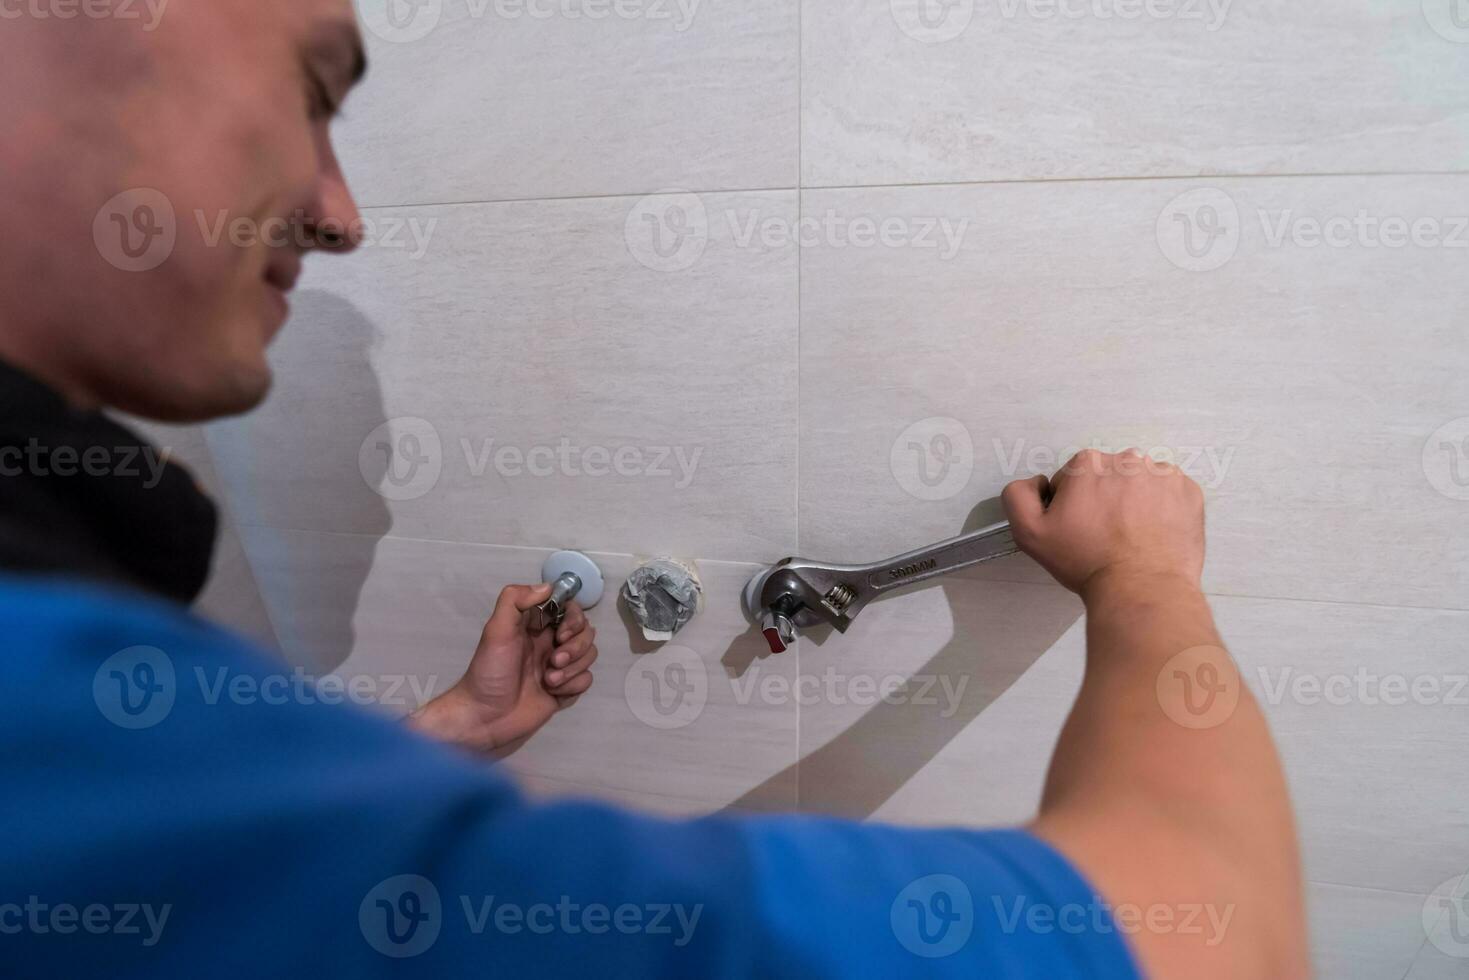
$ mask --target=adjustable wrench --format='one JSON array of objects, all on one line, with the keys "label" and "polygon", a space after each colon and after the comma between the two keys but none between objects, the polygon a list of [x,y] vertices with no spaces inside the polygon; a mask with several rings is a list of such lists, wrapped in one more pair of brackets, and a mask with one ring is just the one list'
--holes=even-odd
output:
[{"label": "adjustable wrench", "polygon": [[799,558],[787,558],[756,574],[744,588],[745,611],[759,626],[773,653],[783,652],[794,640],[798,628],[826,623],[844,633],[858,613],[870,602],[894,590],[1018,552],[1009,522],[1001,522],[882,561],[858,565],[825,563]]}]

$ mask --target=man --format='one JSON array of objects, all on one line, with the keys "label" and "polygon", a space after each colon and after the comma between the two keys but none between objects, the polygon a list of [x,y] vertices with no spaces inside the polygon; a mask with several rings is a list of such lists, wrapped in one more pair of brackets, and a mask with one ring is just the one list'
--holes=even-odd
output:
[{"label": "man", "polygon": [[1023,831],[910,830],[795,817],[660,821],[593,804],[530,805],[493,767],[427,737],[486,753],[526,738],[590,685],[595,636],[577,609],[555,636],[531,629],[522,613],[547,590],[515,585],[502,591],[463,681],[404,725],[306,699],[210,698],[208,685],[166,683],[171,671],[264,691],[282,672],[269,657],[186,612],[207,571],[214,510],[176,467],[149,481],[125,475],[117,457],[145,449],[100,409],[184,422],[249,410],[270,386],[264,348],[282,323],[303,250],[297,241],[211,244],[182,221],[166,260],[154,265],[124,237],[161,235],[145,188],[179,210],[299,224],[313,249],[350,250],[356,212],[331,149],[328,122],[364,67],[349,0],[174,0],[152,32],[117,18],[14,16],[0,33],[2,203],[15,231],[0,243],[0,568],[0,611],[11,641],[0,673],[11,701],[0,719],[0,960],[7,976],[385,975],[401,968],[432,974],[737,976],[876,975],[1295,977],[1308,974],[1298,859],[1286,789],[1264,721],[1224,651],[1199,586],[1204,547],[1201,492],[1187,477],[1133,454],[1083,453],[1055,477],[1013,483],[1004,494],[1019,545],[1087,604],[1086,680],[1058,744],[1038,817]]}]

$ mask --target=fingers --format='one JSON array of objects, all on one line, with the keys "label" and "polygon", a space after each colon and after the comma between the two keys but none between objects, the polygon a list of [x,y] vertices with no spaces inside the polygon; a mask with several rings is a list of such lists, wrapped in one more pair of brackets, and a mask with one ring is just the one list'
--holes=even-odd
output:
[{"label": "fingers", "polygon": [[1148,460],[1140,450],[1129,448],[1118,454],[1107,453],[1094,448],[1081,451],[1072,456],[1051,479],[1053,495],[1060,497],[1068,486],[1074,481],[1117,474],[1122,475],[1143,471]]},{"label": "fingers", "polygon": [[592,686],[594,675],[589,672],[583,672],[570,679],[555,689],[549,692],[558,699],[560,709],[567,707]]},{"label": "fingers", "polygon": [[1161,476],[1166,476],[1176,472],[1176,467],[1164,460],[1157,459],[1135,447],[1129,447],[1112,458],[1114,469],[1119,475],[1130,476],[1142,474]]},{"label": "fingers", "polygon": [[1090,474],[1101,475],[1109,470],[1110,456],[1095,449],[1087,449],[1073,455],[1057,472],[1051,479],[1053,494],[1059,497],[1068,483],[1075,478]]},{"label": "fingers", "polygon": [[1077,453],[1050,479],[1053,496],[1060,496],[1071,483],[1093,478],[1152,476],[1190,479],[1178,466],[1168,460],[1155,457],[1135,447],[1129,447],[1115,454],[1089,449]]},{"label": "fingers", "polygon": [[1040,522],[1044,515],[1047,501],[1052,491],[1050,481],[1042,474],[1026,479],[1012,482],[1004,488],[1001,499],[1019,544],[1032,540],[1039,529]]},{"label": "fingers", "polygon": [[500,593],[493,611],[485,625],[482,637],[485,641],[510,640],[520,636],[523,613],[549,597],[552,588],[548,583],[534,586],[520,585],[506,586]]},{"label": "fingers", "polygon": [[581,606],[573,601],[568,605],[564,620],[557,632],[556,641],[560,644],[565,644],[574,636],[588,627],[588,620]]},{"label": "fingers", "polygon": [[596,630],[589,628],[573,637],[571,641],[554,651],[550,659],[550,667],[545,676],[545,682],[548,689],[553,691],[567,680],[587,670],[597,658],[598,652],[594,642]]}]

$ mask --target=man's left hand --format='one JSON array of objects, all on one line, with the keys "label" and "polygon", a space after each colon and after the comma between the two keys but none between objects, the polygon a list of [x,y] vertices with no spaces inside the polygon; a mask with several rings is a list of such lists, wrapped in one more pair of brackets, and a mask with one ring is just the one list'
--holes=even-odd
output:
[{"label": "man's left hand", "polygon": [[482,752],[508,753],[541,728],[558,711],[569,706],[591,686],[593,677],[588,668],[596,661],[595,633],[580,606],[571,602],[561,625],[534,631],[528,611],[550,596],[551,585],[514,585],[503,588],[464,677],[450,691],[421,708],[411,719],[411,725],[426,734]]}]

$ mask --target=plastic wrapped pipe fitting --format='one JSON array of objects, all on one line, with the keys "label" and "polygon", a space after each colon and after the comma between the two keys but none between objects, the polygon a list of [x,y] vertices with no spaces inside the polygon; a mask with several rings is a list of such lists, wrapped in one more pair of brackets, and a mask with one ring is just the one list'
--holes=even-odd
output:
[{"label": "plastic wrapped pipe fitting", "polygon": [[620,591],[623,601],[648,640],[658,642],[669,640],[693,618],[702,605],[702,586],[693,564],[664,557],[647,561],[629,574]]}]

